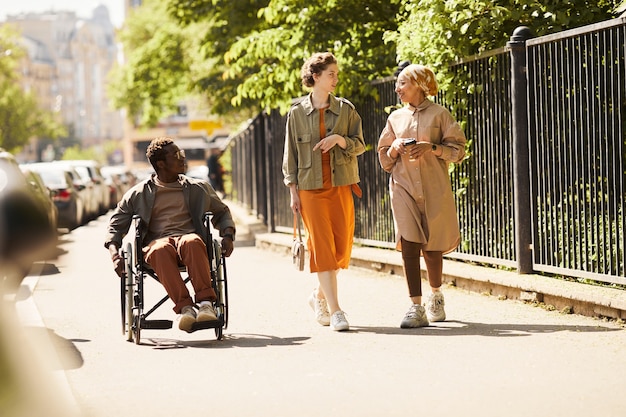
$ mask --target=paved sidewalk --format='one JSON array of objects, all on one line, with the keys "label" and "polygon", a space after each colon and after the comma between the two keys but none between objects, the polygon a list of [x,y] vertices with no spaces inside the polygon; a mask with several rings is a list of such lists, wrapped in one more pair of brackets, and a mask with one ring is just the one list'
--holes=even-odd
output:
[{"label": "paved sidewalk", "polygon": [[[621,321],[626,319],[626,291],[566,281],[535,274],[521,275],[513,271],[507,271],[490,268],[444,259],[444,283],[474,292],[510,299],[539,303],[547,308],[592,317],[604,317]],[[267,226],[240,204],[231,201],[227,201],[238,227],[237,236],[238,242],[249,242],[260,248],[287,252],[291,251],[292,235],[285,233],[268,233]],[[397,275],[404,275],[400,253],[394,250],[360,246],[355,245],[353,249],[351,265]],[[423,279],[427,272],[422,269]]]},{"label": "paved sidewalk", "polygon": [[[575,314],[566,315],[455,288],[446,289],[446,321],[417,329],[399,329],[408,301],[403,277],[358,267],[341,272],[341,292],[352,330],[338,333],[316,323],[307,301],[316,280],[313,274],[294,271],[288,255],[289,234],[268,234],[256,221],[245,220],[245,211],[236,215],[238,224],[237,248],[228,260],[229,324],[222,341],[217,341],[212,331],[188,334],[177,329],[142,331],[142,345],[126,342],[120,328],[120,287],[107,252],[100,247],[107,220],[104,216],[63,236],[58,257],[28,278],[15,298],[20,319],[8,320],[12,324],[24,323],[24,337],[3,324],[9,345],[19,350],[23,361],[10,361],[23,377],[27,365],[39,364],[40,373],[20,386],[23,402],[31,413],[9,414],[0,412],[3,417],[34,416],[59,417],[106,417],[118,415],[161,416],[200,414],[266,417],[331,415],[369,417],[410,415],[423,408],[431,417],[468,416],[475,417],[584,416],[623,417],[626,413],[621,389],[626,368],[623,357],[626,335],[621,325]],[[176,319],[169,304],[156,314],[163,319]],[[153,301],[163,293],[150,281],[148,296]],[[215,386],[217,396],[208,394],[206,380]],[[400,255],[393,251],[384,251],[394,260]],[[28,354],[28,346],[38,349],[38,354]],[[267,249],[254,247],[266,241]]]}]

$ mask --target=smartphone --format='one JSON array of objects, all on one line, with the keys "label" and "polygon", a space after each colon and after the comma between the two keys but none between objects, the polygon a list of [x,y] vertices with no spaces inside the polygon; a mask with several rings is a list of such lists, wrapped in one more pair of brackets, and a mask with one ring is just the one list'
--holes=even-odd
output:
[{"label": "smartphone", "polygon": [[403,143],[405,146],[409,145],[413,145],[417,143],[416,139],[414,138],[403,139]]}]

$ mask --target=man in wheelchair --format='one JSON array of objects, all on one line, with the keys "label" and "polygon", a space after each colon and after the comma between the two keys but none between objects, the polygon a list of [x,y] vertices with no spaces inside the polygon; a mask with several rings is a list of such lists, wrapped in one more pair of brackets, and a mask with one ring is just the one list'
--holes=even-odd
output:
[{"label": "man in wheelchair", "polygon": [[[234,247],[235,225],[229,209],[206,181],[184,176],[187,166],[184,153],[170,137],[157,137],[147,147],[146,155],[156,174],[134,186],[121,199],[113,213],[108,226],[105,244],[110,253],[116,274],[122,278],[125,274],[124,263],[119,252],[124,237],[128,232],[134,215],[139,215],[143,224],[141,237],[144,259],[154,271],[174,304],[173,311],[180,315],[179,328],[190,333],[195,322],[218,320],[212,303],[217,299],[212,284],[206,244],[203,240],[205,226],[202,217],[205,212],[212,212],[211,222],[222,238],[222,254],[227,257],[231,255]],[[195,295],[195,304],[179,271],[179,262],[187,267]]]}]

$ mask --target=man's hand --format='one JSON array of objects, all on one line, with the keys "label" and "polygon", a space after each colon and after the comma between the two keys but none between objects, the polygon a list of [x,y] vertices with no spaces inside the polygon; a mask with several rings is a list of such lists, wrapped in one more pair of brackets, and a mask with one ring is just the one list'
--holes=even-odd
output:
[{"label": "man's hand", "polygon": [[118,247],[114,243],[110,243],[108,247],[114,267],[115,272],[120,278],[124,278],[126,274],[125,270],[125,266],[123,261],[123,257],[119,253]]},{"label": "man's hand", "polygon": [[125,266],[123,261],[123,257],[119,254],[116,254],[112,259],[114,267],[114,269],[116,273],[120,278],[124,278],[126,275]]},{"label": "man's hand", "polygon": [[230,236],[224,236],[221,243],[222,252],[223,256],[228,257],[231,255],[234,249],[234,245],[233,241]]}]

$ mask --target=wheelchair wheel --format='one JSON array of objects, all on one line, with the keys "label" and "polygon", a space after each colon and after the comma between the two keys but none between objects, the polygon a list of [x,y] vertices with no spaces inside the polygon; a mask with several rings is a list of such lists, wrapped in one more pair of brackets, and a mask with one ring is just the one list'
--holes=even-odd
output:
[{"label": "wheelchair wheel", "polygon": [[123,305],[122,309],[123,313],[124,329],[127,337],[127,341],[132,341],[133,337],[132,333],[134,321],[133,313],[134,305],[134,288],[133,284],[135,272],[133,268],[134,264],[133,259],[133,249],[131,244],[129,243],[124,257],[125,259],[125,266],[126,276],[123,280],[125,284]]},{"label": "wheelchair wheel", "polygon": [[120,298],[121,312],[122,334],[125,335],[127,328],[126,322],[127,323],[126,307],[127,301],[126,300],[127,284],[128,268],[126,256],[125,252],[123,255],[124,257],[125,273],[126,275],[124,277],[120,277],[120,290],[121,300]]},{"label": "wheelchair wheel", "polygon": [[141,318],[138,314],[133,314],[133,327],[132,325],[133,330],[133,334],[134,340],[136,345],[140,345],[141,329]]},{"label": "wheelchair wheel", "polygon": [[214,283],[214,287],[217,297],[215,305],[218,318],[222,323],[222,325],[215,328],[215,333],[218,340],[221,340],[223,333],[223,329],[227,328],[228,318],[227,286],[225,270],[225,263],[221,251],[221,247],[218,241],[213,239],[213,265],[210,266],[214,272],[213,277]]}]

